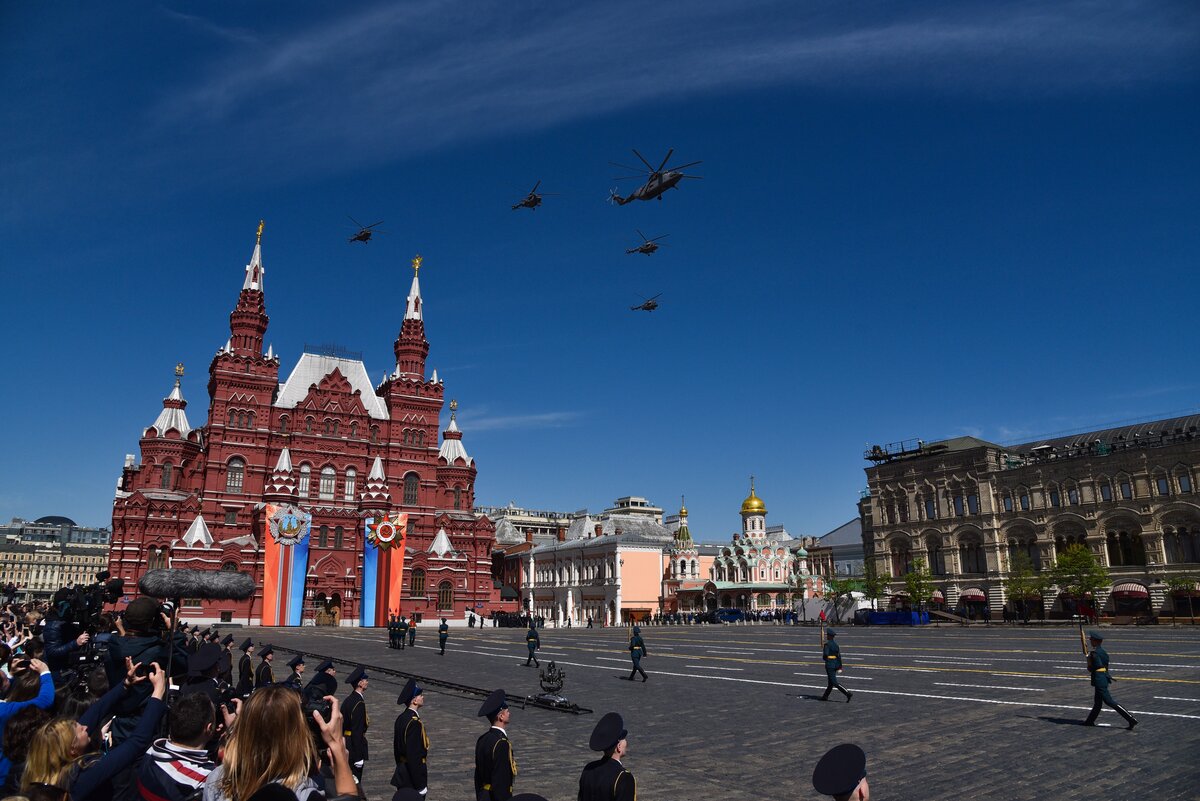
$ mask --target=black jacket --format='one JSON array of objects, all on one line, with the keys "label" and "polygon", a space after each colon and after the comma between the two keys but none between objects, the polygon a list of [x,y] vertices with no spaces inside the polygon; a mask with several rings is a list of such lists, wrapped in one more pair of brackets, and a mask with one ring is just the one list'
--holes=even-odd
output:
[{"label": "black jacket", "polygon": [[418,791],[427,788],[427,758],[429,741],[423,724],[417,712],[410,708],[399,715],[395,723],[393,744],[396,769],[391,783],[398,788],[409,787]]},{"label": "black jacket", "polygon": [[[165,641],[158,635],[137,636],[115,637],[110,641],[104,664],[110,687],[116,687],[122,683],[126,674],[125,657],[130,657],[134,663],[141,663],[147,666],[156,661],[164,671],[168,667],[168,649]],[[112,730],[114,744],[120,744],[132,733],[152,692],[150,682],[143,682],[134,686],[129,692],[119,699],[112,710],[116,718]],[[175,673],[186,672],[187,656],[183,646],[183,634],[177,633],[174,642],[176,647],[170,670]]]},{"label": "black jacket", "polygon": [[45,619],[43,623],[41,634],[45,649],[45,661],[57,683],[59,673],[70,665],[70,656],[80,648],[75,642],[80,633],[78,626],[54,615]]}]

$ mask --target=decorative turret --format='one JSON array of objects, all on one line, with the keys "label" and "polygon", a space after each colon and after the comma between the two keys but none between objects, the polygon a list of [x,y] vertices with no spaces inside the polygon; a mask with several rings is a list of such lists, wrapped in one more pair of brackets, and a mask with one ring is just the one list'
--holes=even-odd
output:
[{"label": "decorative turret", "polygon": [[366,508],[387,510],[390,506],[390,494],[381,458],[376,456],[368,476],[365,489],[360,498],[360,508]]},{"label": "decorative turret", "polygon": [[158,437],[164,437],[167,431],[173,429],[178,432],[181,438],[186,438],[191,430],[185,412],[187,404],[181,393],[181,379],[184,374],[184,366],[182,362],[176,365],[174,386],[167,398],[163,399],[163,408],[153,424]]},{"label": "decorative turret", "polygon": [[296,497],[297,488],[289,449],[284,448],[281,452],[270,478],[265,487],[264,498],[272,500],[289,501]]},{"label": "decorative turret", "polygon": [[765,518],[767,511],[764,502],[755,494],[754,476],[750,476],[751,486],[749,495],[743,502],[740,512],[743,519],[743,536],[755,539],[765,539]]},{"label": "decorative turret", "polygon": [[414,275],[407,300],[405,313],[400,333],[394,344],[397,377],[423,380],[424,376],[425,361],[429,351],[429,344],[425,336],[423,321],[423,302],[420,291],[419,272],[422,262],[422,257],[418,255],[412,261]]},{"label": "decorative turret", "polygon": [[454,465],[460,458],[465,465],[470,466],[473,462],[467,453],[462,443],[462,433],[456,424],[456,417],[457,401],[452,399],[450,403],[451,415],[450,423],[443,433],[443,440],[439,452],[439,457],[446,460],[447,464]]},{"label": "decorative turret", "polygon": [[226,349],[235,354],[245,356],[261,356],[264,337],[269,319],[265,312],[264,275],[261,253],[261,238],[265,222],[260,220],[255,244],[250,263],[246,265],[244,282],[236,306],[230,316],[231,339]]},{"label": "decorative turret", "polygon": [[679,526],[675,533],[675,539],[677,544],[681,546],[692,543],[687,519],[688,513],[683,496],[681,496],[681,507],[679,511]]},{"label": "decorative turret", "polygon": [[198,514],[194,519],[182,539],[184,545],[191,547],[210,548],[213,543],[213,538],[209,529],[202,516]]}]

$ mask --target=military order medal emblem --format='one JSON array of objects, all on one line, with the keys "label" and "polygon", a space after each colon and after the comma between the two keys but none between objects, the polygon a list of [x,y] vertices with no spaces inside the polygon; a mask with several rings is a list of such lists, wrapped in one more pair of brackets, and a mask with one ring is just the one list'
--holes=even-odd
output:
[{"label": "military order medal emblem", "polygon": [[293,506],[287,505],[278,507],[269,507],[269,530],[275,541],[281,545],[295,545],[309,535],[311,527],[311,515]]},{"label": "military order medal emblem", "polygon": [[369,523],[366,536],[369,542],[384,551],[394,546],[398,538],[403,537],[407,523],[407,513],[403,513],[394,519],[382,518]]}]

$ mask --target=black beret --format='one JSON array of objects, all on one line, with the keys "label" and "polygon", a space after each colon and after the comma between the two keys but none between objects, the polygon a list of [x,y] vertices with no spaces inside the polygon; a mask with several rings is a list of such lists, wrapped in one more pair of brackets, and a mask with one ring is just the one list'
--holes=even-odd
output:
[{"label": "black beret", "polygon": [[497,689],[490,694],[485,700],[479,710],[477,716],[485,716],[490,719],[500,711],[508,707],[506,700],[507,696],[503,689]]},{"label": "black beret", "polygon": [[615,747],[619,741],[625,738],[628,732],[624,727],[622,716],[614,711],[604,715],[596,725],[590,737],[589,748],[594,751],[605,752]]},{"label": "black beret", "polygon": [[866,775],[866,754],[859,746],[852,744],[843,744],[835,747],[826,753],[818,762],[813,773],[813,786],[819,794],[833,796],[847,794],[854,790]]}]

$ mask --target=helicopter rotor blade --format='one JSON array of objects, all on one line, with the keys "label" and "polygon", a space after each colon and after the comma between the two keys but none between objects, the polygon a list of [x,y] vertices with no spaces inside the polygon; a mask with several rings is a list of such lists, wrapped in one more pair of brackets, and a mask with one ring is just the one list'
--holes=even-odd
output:
[{"label": "helicopter rotor blade", "polygon": [[641,168],[636,167],[618,163],[614,162],[609,162],[610,166],[614,166],[622,169],[631,171],[639,174],[643,174]]},{"label": "helicopter rotor blade", "polygon": [[377,222],[372,224],[368,226],[365,226],[366,229],[371,229],[383,223],[385,221],[379,221]]},{"label": "helicopter rotor blade", "polygon": [[687,168],[693,166],[703,163],[701,159],[701,161],[695,161],[687,164],[670,167],[667,171],[673,172],[677,172]]},{"label": "helicopter rotor blade", "polygon": [[646,300],[648,301],[646,302],[650,302],[655,300],[660,297],[664,293],[659,293],[654,296]]},{"label": "helicopter rotor blade", "polygon": [[357,226],[361,229],[365,227],[351,216],[347,215],[348,218]]},{"label": "helicopter rotor blade", "polygon": [[530,190],[530,194],[534,194],[540,185],[540,178],[535,184],[533,188]]},{"label": "helicopter rotor blade", "polygon": [[689,179],[702,180],[703,176],[686,175],[682,175],[681,178],[684,179]]},{"label": "helicopter rotor blade", "polygon": [[655,173],[661,173],[667,162],[670,158],[673,153],[673,148],[670,148],[667,153],[663,160],[660,164],[657,170],[654,170]]},{"label": "helicopter rotor blade", "polygon": [[662,235],[653,239],[650,239],[647,241],[652,242],[656,242],[670,235],[668,234],[666,235]]},{"label": "helicopter rotor blade", "polygon": [[638,180],[645,181],[647,176],[643,174],[639,174],[637,175],[617,176],[612,178],[611,180]]},{"label": "helicopter rotor blade", "polygon": [[651,173],[656,172],[652,166],[636,149],[632,149],[632,151],[643,163],[646,167]]},{"label": "helicopter rotor blade", "polygon": [[636,229],[634,230],[638,233],[639,237],[645,241],[651,241],[639,230],[641,229]]}]

